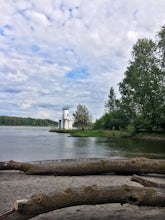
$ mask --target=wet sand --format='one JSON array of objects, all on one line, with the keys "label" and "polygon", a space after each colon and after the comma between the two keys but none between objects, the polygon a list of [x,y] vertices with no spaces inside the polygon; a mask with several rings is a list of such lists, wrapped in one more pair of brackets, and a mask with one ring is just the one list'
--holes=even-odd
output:
[{"label": "wet sand", "polygon": [[[141,186],[140,184],[130,181],[130,176],[103,175],[85,176],[77,176],[73,177],[63,176],[29,176],[19,171],[0,171],[0,213],[12,208],[15,200],[28,198],[35,194],[42,193],[59,191],[69,187],[76,187],[92,185],[104,186],[115,185],[119,185],[126,184],[134,186]],[[134,206],[126,204],[125,205],[115,204],[104,204],[102,205],[89,205],[70,207],[61,209],[32,218],[30,219],[37,220],[65,220],[63,219],[74,220],[78,219],[81,220],[99,220],[103,219],[105,220],[112,219],[116,220],[125,219],[148,219],[153,220],[157,219],[164,220],[165,218],[165,207],[161,208],[157,207],[142,207]],[[147,179],[158,182],[163,183],[165,182],[165,176],[148,176]]]}]

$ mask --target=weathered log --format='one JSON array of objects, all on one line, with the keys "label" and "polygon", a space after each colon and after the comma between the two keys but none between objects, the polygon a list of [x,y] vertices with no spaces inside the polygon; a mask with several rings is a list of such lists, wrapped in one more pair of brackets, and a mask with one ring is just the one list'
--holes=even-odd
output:
[{"label": "weathered log", "polygon": [[4,220],[8,219],[9,216],[9,219],[12,215],[15,216],[16,216],[15,211],[16,210],[13,209],[5,211],[2,213],[0,213],[0,220]]},{"label": "weathered log", "polygon": [[152,187],[165,189],[165,184],[159,183],[154,182],[141,177],[136,175],[134,175],[131,177],[131,181],[137,182],[146,187]]},{"label": "weathered log", "polygon": [[132,174],[143,174],[150,173],[165,174],[165,160],[150,159],[140,158],[136,158],[132,159],[122,159],[116,160],[110,159],[106,159],[83,161],[64,161],[61,160],[61,162],[44,164],[18,163],[18,167],[16,162],[9,162],[7,166],[2,165],[1,161],[0,168],[1,169],[16,169],[24,171],[26,174],[37,175],[85,175],[100,174],[109,173]]},{"label": "weathered log", "polygon": [[26,165],[27,164],[28,166],[29,163],[16,162],[16,161],[11,160],[9,161],[0,162],[0,170],[22,170],[22,166]]},{"label": "weathered log", "polygon": [[122,204],[127,203],[135,205],[144,206],[154,206],[165,207],[165,190],[156,188],[146,187],[138,187],[125,185],[119,186],[111,186],[99,187],[95,185],[93,186],[87,186],[76,188],[67,188],[64,190],[57,193],[45,194],[41,194],[34,196],[27,200],[16,200],[14,206],[14,211],[5,216],[0,216],[0,220],[25,220],[43,213],[62,208],[71,206],[82,205],[102,204],[109,203],[120,203]]},{"label": "weathered log", "polygon": [[22,166],[22,170],[24,170],[26,174],[35,174],[44,175],[42,174],[51,175],[89,175],[93,174],[114,173],[136,174],[154,173],[165,174],[165,160],[157,160],[140,158],[137,158],[133,159],[123,159],[117,160],[103,159],[99,160],[83,161],[63,162],[51,164],[34,164],[30,166],[26,164]]}]

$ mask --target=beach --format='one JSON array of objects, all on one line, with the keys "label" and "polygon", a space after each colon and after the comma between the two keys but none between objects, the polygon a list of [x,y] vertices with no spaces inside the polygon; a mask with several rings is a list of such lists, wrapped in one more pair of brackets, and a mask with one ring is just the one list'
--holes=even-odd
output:
[{"label": "beach", "polygon": [[[0,171],[0,213],[13,208],[14,200],[25,199],[37,194],[41,193],[54,192],[65,189],[69,187],[77,187],[94,185],[101,186],[113,186],[127,184],[127,185],[143,187],[140,184],[130,181],[131,176],[117,175],[107,175],[73,176],[48,176],[26,175],[22,172],[13,170],[15,171]],[[134,205],[124,204],[125,205],[117,204],[102,204],[98,205],[87,205],[70,207],[64,208],[47,213],[32,218],[30,219],[37,220],[54,220],[58,219],[62,220],[67,219],[71,220],[77,219],[81,220],[114,219],[161,219],[165,219],[165,207],[139,207]],[[165,182],[165,177],[162,175],[151,175],[146,178],[152,181],[163,183]]]}]

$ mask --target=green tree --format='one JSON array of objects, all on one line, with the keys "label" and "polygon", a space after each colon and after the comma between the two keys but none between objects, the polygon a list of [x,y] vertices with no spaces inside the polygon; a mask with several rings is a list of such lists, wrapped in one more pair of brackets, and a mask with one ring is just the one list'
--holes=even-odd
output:
[{"label": "green tree", "polygon": [[109,113],[105,113],[102,117],[96,120],[94,127],[94,129],[108,129],[109,128],[108,124],[109,126]]},{"label": "green tree", "polygon": [[162,108],[163,96],[163,88],[162,82],[164,75],[160,68],[158,66],[158,60],[156,56],[156,47],[155,43],[151,40],[145,39],[141,39],[134,45],[132,53],[133,59],[130,63],[130,65],[125,73],[125,77],[119,85],[119,89],[122,96],[121,101],[121,107],[123,111],[127,114],[127,116],[130,120],[129,124],[134,123],[137,129],[141,129],[142,123],[145,130],[151,131],[160,124],[161,117],[160,113]]},{"label": "green tree", "polygon": [[119,85],[119,89],[121,96],[120,100],[116,99],[113,87],[111,87],[109,93],[108,100],[105,104],[106,109],[108,109],[107,113],[97,120],[95,126],[96,128],[115,129],[127,128],[127,130],[138,131],[144,130],[148,132],[159,131],[164,131],[165,129],[165,63],[165,26],[163,26],[157,36],[156,42],[149,39],[139,39],[133,47],[132,54],[132,58],[126,71],[125,76],[123,80]]},{"label": "green tree", "polygon": [[77,107],[77,109],[75,113],[73,114],[75,123],[77,124],[77,126],[83,130],[85,129],[85,127],[91,123],[91,116],[89,112],[87,107],[84,105],[79,104]]},{"label": "green tree", "polygon": [[4,125],[17,126],[23,126],[21,125],[30,126],[48,126],[53,125],[57,126],[58,123],[54,121],[47,119],[41,119],[25,118],[20,117],[6,116],[0,116],[0,125]]},{"label": "green tree", "polygon": [[114,111],[109,113],[105,113],[100,119],[97,119],[94,127],[96,129],[109,129],[113,130],[111,129],[120,130],[126,128],[128,124],[128,119],[125,114],[124,114],[122,110],[114,110]]},{"label": "green tree", "polygon": [[113,112],[116,108],[116,98],[114,90],[113,86],[112,88],[111,86],[108,97],[108,101],[105,103],[105,107],[108,111],[109,112]]},{"label": "green tree", "polygon": [[105,108],[106,108],[108,113],[110,113],[120,109],[120,100],[118,99],[116,99],[116,95],[115,94],[114,89],[115,88],[111,87],[109,93],[107,102],[105,102]]},{"label": "green tree", "polygon": [[158,50],[159,59],[161,67],[165,70],[165,26],[163,26],[158,34],[157,48]]},{"label": "green tree", "polygon": [[164,115],[165,109],[165,24],[161,29],[159,33],[158,32],[157,45],[157,52],[159,59],[160,67],[163,72],[163,76],[161,88],[162,88],[162,106],[160,112],[159,111],[160,117],[160,125],[163,130],[165,130],[165,113]]}]

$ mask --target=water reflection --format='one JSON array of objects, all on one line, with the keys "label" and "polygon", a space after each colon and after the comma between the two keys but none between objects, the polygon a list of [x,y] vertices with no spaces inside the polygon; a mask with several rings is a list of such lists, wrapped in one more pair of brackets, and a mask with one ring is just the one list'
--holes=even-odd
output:
[{"label": "water reflection", "polygon": [[163,141],[143,140],[130,138],[106,138],[98,138],[100,139],[96,139],[96,145],[104,145],[104,148],[108,149],[111,149],[111,152],[115,155],[123,156],[123,157],[142,156],[153,158],[153,157],[160,158],[165,158],[165,150],[164,141]]},{"label": "water reflection", "polygon": [[93,137],[89,138],[83,137],[71,137],[67,134],[53,133],[49,132],[49,128],[33,127],[0,127],[0,161],[9,160],[25,161],[44,160],[66,159],[69,158],[103,158],[108,157],[112,158],[131,157],[143,156],[147,157],[156,158],[165,158],[165,151],[164,142],[159,141],[155,141],[139,140],[126,138],[122,139],[114,138],[97,138]]}]

